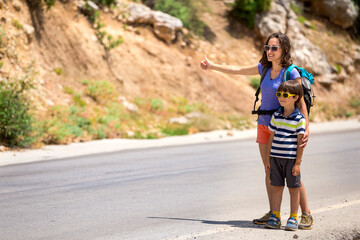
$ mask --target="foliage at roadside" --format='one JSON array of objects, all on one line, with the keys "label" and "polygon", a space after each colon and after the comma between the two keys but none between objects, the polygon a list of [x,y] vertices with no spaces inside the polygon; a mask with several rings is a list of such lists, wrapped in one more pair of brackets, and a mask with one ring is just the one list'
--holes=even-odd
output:
[{"label": "foliage at roadside", "polygon": [[[76,91],[69,87],[64,88],[64,92],[72,96],[73,101],[70,107],[60,106],[53,107],[49,112],[50,118],[42,122],[43,139],[44,143],[61,144],[76,141],[85,141],[94,139],[111,138],[119,138],[152,139],[167,136],[182,135],[228,127],[247,128],[251,126],[251,121],[242,119],[233,115],[226,117],[218,116],[214,113],[203,103],[198,102],[192,103],[182,96],[174,96],[169,103],[165,103],[162,99],[156,98],[138,98],[132,99],[138,110],[132,111],[125,107],[124,99],[117,93],[114,86],[110,83],[106,81],[82,80],[81,82],[84,87],[83,91]],[[187,122],[180,122],[175,119],[188,116]]]},{"label": "foliage at roadside", "polygon": [[251,29],[253,28],[255,21],[255,17],[256,13],[267,11],[270,9],[272,0],[235,0],[231,10],[229,11],[228,16],[231,18],[236,19],[241,22],[245,24]]},{"label": "foliage at roadside", "polygon": [[336,119],[342,119],[351,118],[360,115],[360,100],[359,96],[353,96],[349,98],[349,100],[342,105],[334,105],[322,102],[317,102],[312,109],[312,112],[309,117],[310,117],[310,121],[314,121],[314,118],[325,119],[329,121]]},{"label": "foliage at roadside", "polygon": [[26,147],[30,146],[34,139],[33,136],[34,130],[33,126],[34,124],[34,120],[30,112],[30,102],[26,94],[26,91],[32,88],[32,76],[29,74],[24,76],[10,79],[7,81],[0,81],[0,88],[0,143],[13,147],[14,146]]},{"label": "foliage at roadside", "polygon": [[[51,107],[46,115],[41,119],[36,119],[37,125],[32,128],[32,135],[37,135],[37,143],[50,144],[65,144],[73,142],[86,141],[98,139],[112,138],[154,139],[168,136],[192,134],[198,132],[209,131],[217,129],[242,129],[252,127],[252,120],[235,115],[224,116],[213,112],[206,104],[199,102],[189,102],[185,97],[179,96],[175,96],[168,102],[158,98],[137,98],[133,99],[133,104],[138,109],[135,111],[127,108],[123,97],[119,96],[114,86],[110,83],[105,81],[85,80],[81,81],[82,87],[75,89],[71,87],[65,87],[63,91],[73,99],[68,107],[59,105]],[[186,122],[182,122],[185,118]]]}]

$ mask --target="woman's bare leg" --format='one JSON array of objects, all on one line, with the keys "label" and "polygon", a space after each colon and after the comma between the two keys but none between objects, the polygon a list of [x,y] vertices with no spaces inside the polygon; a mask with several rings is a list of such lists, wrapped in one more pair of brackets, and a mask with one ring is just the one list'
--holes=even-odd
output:
[{"label": "woman's bare leg", "polygon": [[300,203],[301,211],[306,213],[309,214],[310,214],[310,210],[308,206],[307,198],[306,194],[305,187],[302,181],[301,180],[300,195]]},{"label": "woman's bare leg", "polygon": [[[271,211],[273,210],[272,197],[272,188],[270,180],[270,175],[266,173],[265,178],[265,182],[268,198],[270,210]],[[268,144],[265,144],[259,143],[259,149],[260,153],[264,166],[264,171],[265,169],[265,159],[267,152],[268,148]]]}]

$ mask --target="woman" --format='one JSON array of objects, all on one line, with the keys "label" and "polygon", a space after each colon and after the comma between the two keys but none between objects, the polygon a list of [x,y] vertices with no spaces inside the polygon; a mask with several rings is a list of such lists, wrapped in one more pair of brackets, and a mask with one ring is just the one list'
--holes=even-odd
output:
[{"label": "woman", "polygon": [[[201,62],[201,68],[205,70],[211,69],[214,70],[229,74],[252,75],[261,74],[264,68],[267,67],[268,69],[264,79],[260,86],[262,97],[260,110],[277,110],[280,106],[276,94],[277,89],[283,80],[286,69],[292,64],[291,51],[291,45],[290,40],[287,35],[278,32],[269,36],[265,44],[262,57],[257,65],[244,67],[238,66],[219,65],[211,62],[205,56],[205,60]],[[259,115],[257,129],[257,141],[261,157],[264,164],[267,151],[270,132],[268,128],[271,118],[271,113]],[[301,220],[299,226],[300,229],[311,229],[313,224],[313,220],[308,207],[304,184],[301,182],[302,187],[300,189],[300,206],[302,210]],[[266,172],[265,180],[268,198],[270,207],[270,211],[261,218],[252,220],[254,224],[265,224],[269,219],[273,208],[271,198],[272,200],[272,194],[269,174]],[[306,131],[302,140],[300,147],[304,148],[307,144],[309,133],[309,122],[307,109],[303,97],[298,105],[300,112],[305,116],[306,122]],[[290,80],[297,80],[301,84],[300,76],[295,67],[290,74]]]}]

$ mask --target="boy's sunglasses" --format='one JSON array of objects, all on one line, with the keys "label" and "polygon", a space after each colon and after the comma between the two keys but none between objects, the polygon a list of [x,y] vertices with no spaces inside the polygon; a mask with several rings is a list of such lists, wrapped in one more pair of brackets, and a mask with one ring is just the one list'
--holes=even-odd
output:
[{"label": "boy's sunglasses", "polygon": [[270,50],[274,52],[277,52],[280,47],[281,46],[273,46],[265,45],[264,48],[265,51],[270,51]]},{"label": "boy's sunglasses", "polygon": [[283,98],[289,98],[291,96],[296,96],[296,94],[292,94],[285,92],[276,92],[276,95],[279,99],[282,95]]}]

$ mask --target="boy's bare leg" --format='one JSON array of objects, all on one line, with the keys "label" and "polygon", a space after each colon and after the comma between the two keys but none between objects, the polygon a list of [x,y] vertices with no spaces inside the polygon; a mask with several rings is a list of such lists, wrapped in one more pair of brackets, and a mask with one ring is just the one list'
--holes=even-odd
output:
[{"label": "boy's bare leg", "polygon": [[291,213],[296,214],[298,214],[299,205],[300,201],[300,187],[298,188],[289,188],[290,197],[291,207]]},{"label": "boy's bare leg", "polygon": [[285,186],[271,186],[272,190],[272,201],[273,211],[277,211],[280,212],[281,206],[282,198],[284,187]]},{"label": "boy's bare leg", "polygon": [[[265,178],[265,182],[268,198],[269,203],[270,211],[275,211],[273,210],[272,201],[272,188],[270,179],[270,175],[267,173],[266,172]],[[259,143],[259,149],[262,160],[265,168],[265,159],[267,152],[268,148],[268,144],[263,144]]]},{"label": "boy's bare leg", "polygon": [[306,213],[309,214],[310,214],[310,210],[308,206],[306,193],[305,188],[305,187],[302,181],[301,180],[300,195],[300,203],[301,211]]}]

